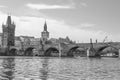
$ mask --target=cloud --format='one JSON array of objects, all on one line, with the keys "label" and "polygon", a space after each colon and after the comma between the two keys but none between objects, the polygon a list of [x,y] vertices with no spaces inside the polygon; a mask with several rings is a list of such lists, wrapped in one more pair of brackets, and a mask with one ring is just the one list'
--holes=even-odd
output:
[{"label": "cloud", "polygon": [[0,5],[0,8],[4,8],[8,6],[6,6]]},{"label": "cloud", "polygon": [[89,6],[84,2],[80,2],[80,5],[84,7],[85,7]]},{"label": "cloud", "polygon": [[83,28],[90,28],[95,26],[97,24],[86,23],[82,23],[80,26]]},{"label": "cloud", "polygon": [[29,3],[25,5],[30,8],[39,10],[46,9],[70,9],[74,7],[70,5],[52,5],[40,4],[33,4]]}]

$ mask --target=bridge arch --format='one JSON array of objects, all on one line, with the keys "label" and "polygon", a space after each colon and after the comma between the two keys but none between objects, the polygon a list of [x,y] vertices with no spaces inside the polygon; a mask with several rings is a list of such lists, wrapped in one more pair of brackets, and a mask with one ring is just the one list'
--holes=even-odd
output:
[{"label": "bridge arch", "polygon": [[48,56],[46,57],[51,56],[55,56],[55,57],[59,55],[59,50],[58,49],[54,47],[49,47],[51,48],[46,49],[44,53],[44,56]]},{"label": "bridge arch", "polygon": [[12,56],[17,56],[18,54],[18,49],[14,48],[11,48],[9,51],[9,55]]},{"label": "bridge arch", "polygon": [[105,48],[100,52],[102,56],[118,56],[119,54],[118,49],[114,47],[110,46],[108,46]]},{"label": "bridge arch", "polygon": [[104,49],[108,48],[110,46],[103,46],[97,49],[97,53],[101,53]]},{"label": "bridge arch", "polygon": [[68,52],[67,53],[68,58],[69,57],[73,57],[74,55],[85,56],[85,52],[86,50],[85,49],[78,46],[73,46],[75,47],[70,48]]},{"label": "bridge arch", "polygon": [[33,47],[29,47],[25,49],[24,54],[26,56],[33,56],[33,49],[36,49]]}]

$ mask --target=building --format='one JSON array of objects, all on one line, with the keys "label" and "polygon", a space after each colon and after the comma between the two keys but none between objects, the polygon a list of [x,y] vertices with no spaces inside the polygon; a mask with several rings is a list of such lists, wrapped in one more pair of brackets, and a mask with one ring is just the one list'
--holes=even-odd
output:
[{"label": "building", "polygon": [[22,44],[21,46],[21,41],[20,37],[16,36],[18,37],[15,37],[15,47],[21,48]]},{"label": "building", "polygon": [[22,44],[23,45],[27,46],[31,45],[31,41],[35,38],[32,36],[19,36]]},{"label": "building", "polygon": [[15,26],[14,22],[11,21],[11,16],[8,16],[7,19],[7,21],[5,25],[3,23],[2,26],[3,33],[2,36],[2,47],[14,46],[15,44],[15,38],[14,40],[15,36]]},{"label": "building", "polygon": [[40,38],[34,38],[29,40],[31,41],[30,45],[39,45],[40,43]]},{"label": "building", "polygon": [[70,40],[68,36],[65,38],[60,38],[58,39],[59,43],[71,44],[74,43],[72,40]]},{"label": "building", "polygon": [[44,29],[42,33],[41,31],[41,37],[44,42],[46,42],[48,40],[49,36],[49,32],[47,30],[47,24],[45,20]]},{"label": "building", "polygon": [[59,43],[59,40],[55,38],[50,38],[52,39],[48,39],[53,43]]},{"label": "building", "polygon": [[2,45],[2,33],[0,33],[0,48]]},{"label": "building", "polygon": [[32,36],[18,36],[16,37],[15,38],[15,46],[17,47],[21,47],[21,48],[25,46],[30,46],[31,45],[32,46],[37,45],[35,46],[40,45],[40,38],[36,38]]}]

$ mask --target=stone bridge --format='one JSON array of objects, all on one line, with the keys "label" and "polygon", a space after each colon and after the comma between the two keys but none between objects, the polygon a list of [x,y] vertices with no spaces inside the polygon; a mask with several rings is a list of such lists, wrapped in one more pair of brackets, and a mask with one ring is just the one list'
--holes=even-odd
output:
[{"label": "stone bridge", "polygon": [[[108,53],[104,51],[109,51],[113,52],[118,55],[118,52],[120,48],[120,45],[119,44],[115,44],[111,43],[113,44],[98,43],[96,43],[98,44],[94,43],[92,45],[89,43],[73,44],[67,44],[62,43],[58,44],[54,44],[38,45],[25,45],[22,47],[18,47],[16,46],[10,47],[10,53],[13,53],[17,51],[18,53],[16,54],[27,55],[27,56],[31,55],[35,55],[48,56],[54,55],[55,56],[74,56],[77,52],[77,56],[78,55],[82,54],[82,56],[87,56],[87,52],[89,51],[89,56],[93,56],[97,54],[102,55],[106,53]],[[108,50],[106,49],[110,49],[109,48],[113,50]],[[22,54],[21,53],[22,51]]]},{"label": "stone bridge", "polygon": [[[11,46],[10,49],[9,48],[11,54],[16,53],[14,52],[19,52],[16,54],[26,55],[33,55],[33,51],[35,51],[36,49],[37,53],[40,53],[37,55],[41,55],[50,56],[51,54],[52,53],[56,53],[58,56],[60,52],[62,57],[63,56],[69,55],[71,54],[67,54],[71,52],[72,52],[78,48],[80,48],[80,46],[76,44],[68,44],[60,43],[62,44],[57,43],[59,44],[53,44],[39,45],[30,45],[16,46]],[[21,54],[22,50],[24,52]]]}]

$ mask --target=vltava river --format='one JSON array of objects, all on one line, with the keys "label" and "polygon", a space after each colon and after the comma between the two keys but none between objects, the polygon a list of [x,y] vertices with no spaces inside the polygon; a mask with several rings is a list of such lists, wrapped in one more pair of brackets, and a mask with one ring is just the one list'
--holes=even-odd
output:
[{"label": "vltava river", "polygon": [[32,57],[25,57],[19,58],[21,57],[10,58],[4,57],[0,57],[0,80],[120,80],[120,59],[118,58],[108,58],[94,59],[96,58],[91,59],[83,57],[75,58],[50,58]]}]

